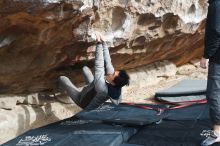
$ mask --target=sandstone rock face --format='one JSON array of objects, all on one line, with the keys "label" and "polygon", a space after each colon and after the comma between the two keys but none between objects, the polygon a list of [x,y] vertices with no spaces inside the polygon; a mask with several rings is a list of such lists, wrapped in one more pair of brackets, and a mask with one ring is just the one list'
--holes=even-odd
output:
[{"label": "sandstone rock face", "polygon": [[[0,18],[1,22],[0,27],[0,68],[1,68],[0,75],[0,93],[25,93],[36,92],[49,89],[55,85],[56,73],[56,67],[62,67],[62,64],[69,66],[73,58],[84,51],[88,47],[88,43],[83,44],[82,42],[87,33],[89,16],[93,14],[93,9],[87,9],[80,13],[78,10],[81,5],[81,2],[70,3],[66,2],[62,3],[58,1],[51,1],[39,0],[35,1],[29,0],[1,0],[0,3],[1,10],[0,11]],[[73,35],[72,30],[76,30]]]},{"label": "sandstone rock face", "polygon": [[168,59],[175,62],[177,65],[184,64],[194,57],[200,56],[202,52],[203,40],[203,33],[204,23],[203,21],[206,16],[206,1],[190,0],[148,0],[116,0],[112,1],[106,1],[101,3],[100,12],[100,23],[94,28],[98,30],[101,28],[113,48],[112,49],[118,46],[114,52],[113,59],[114,63],[120,62],[119,67],[123,67],[134,68],[141,65],[151,63],[159,60]]},{"label": "sandstone rock face", "polygon": [[184,64],[193,58],[201,56],[203,47],[203,40],[205,19],[207,11],[207,0],[80,0],[0,0],[0,79],[0,93],[28,93],[44,91],[50,91],[56,89],[56,80],[59,75],[66,75],[70,77],[77,83],[82,81],[81,72],[81,67],[84,65],[93,66],[94,56],[94,41],[92,31],[98,31],[103,34],[109,46],[114,66],[118,69],[122,68],[131,69],[165,59],[173,62],[177,65]]}]

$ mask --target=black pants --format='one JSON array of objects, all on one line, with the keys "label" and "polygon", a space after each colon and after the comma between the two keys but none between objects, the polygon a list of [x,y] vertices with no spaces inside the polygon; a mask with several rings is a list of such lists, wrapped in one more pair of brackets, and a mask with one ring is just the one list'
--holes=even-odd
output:
[{"label": "black pants", "polygon": [[215,63],[211,62],[209,64],[208,75],[207,92],[207,98],[210,108],[210,117],[213,123],[213,124],[220,125],[220,64]]}]

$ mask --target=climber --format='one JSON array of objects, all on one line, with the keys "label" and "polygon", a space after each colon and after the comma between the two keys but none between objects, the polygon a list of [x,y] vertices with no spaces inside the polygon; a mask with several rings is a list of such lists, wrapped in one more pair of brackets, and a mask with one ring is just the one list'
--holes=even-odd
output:
[{"label": "climber", "polygon": [[121,96],[121,88],[126,85],[129,85],[129,76],[126,72],[125,70],[114,70],[109,53],[109,52],[108,48],[106,44],[103,40],[103,38],[99,33],[95,33],[97,42],[95,56],[95,75],[94,77],[91,71],[87,66],[83,67],[83,74],[85,78],[85,81],[87,85],[80,91],[78,88],[73,85],[69,78],[68,78],[64,76],[60,76],[58,80],[59,84],[60,87],[67,92],[67,93],[77,105],[86,110],[89,110],[94,109],[98,107],[103,104],[106,100],[110,99],[113,104],[118,105],[121,101],[122,97]]}]

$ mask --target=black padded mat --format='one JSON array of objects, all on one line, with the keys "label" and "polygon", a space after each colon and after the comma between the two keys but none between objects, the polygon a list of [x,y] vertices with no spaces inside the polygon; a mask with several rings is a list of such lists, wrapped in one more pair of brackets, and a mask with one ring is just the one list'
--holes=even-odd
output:
[{"label": "black padded mat", "polygon": [[[105,105],[95,110],[79,113],[77,116],[39,128],[31,130],[4,144],[2,146],[23,145],[32,145],[55,146],[98,146],[138,146],[142,145],[151,146],[198,146],[203,139],[199,134],[204,130],[211,130],[211,124],[209,118],[208,104],[197,104],[185,106],[170,106],[164,105],[162,106],[141,104],[133,105],[120,105],[116,107],[109,103],[106,103]],[[151,110],[135,107],[136,106],[153,108]],[[158,109],[162,109],[160,115],[158,115]],[[120,120],[119,124],[116,122]]]},{"label": "black padded mat", "polygon": [[3,146],[22,145],[26,146],[27,145],[33,145],[56,146],[87,146],[85,145],[94,146],[102,145],[109,146],[118,146],[127,141],[130,137],[136,133],[137,129],[132,127],[125,127],[118,125],[109,125],[100,123],[96,121],[89,121],[81,120],[73,118],[69,118],[71,119],[64,120],[47,126],[32,130],[23,134],[12,140],[7,143],[3,144]]},{"label": "black padded mat", "polygon": [[136,134],[130,139],[128,143],[134,144],[138,144],[148,146],[200,146],[201,141],[205,139],[199,135],[203,130],[207,130],[211,128],[211,124],[209,120],[203,120],[189,121],[191,120],[183,121],[170,121],[164,120],[161,124],[157,124],[146,126],[143,128]]},{"label": "black padded mat", "polygon": [[[158,111],[154,110],[150,110],[136,107],[134,106],[124,105],[114,106],[116,105],[106,103],[106,104],[99,108],[94,110],[88,111],[83,111],[77,114],[76,117],[86,120],[90,119],[91,120],[101,120],[105,122],[116,123],[120,124],[135,125],[145,125],[153,123],[159,121],[163,118],[163,114],[158,115]],[[151,106],[154,107],[155,109],[155,106]]]},{"label": "black padded mat", "polygon": [[193,105],[185,107],[174,109],[172,109],[172,108],[165,111],[166,116],[164,116],[165,118],[163,119],[174,120],[198,120],[198,119],[200,120],[209,119],[209,108],[208,104],[197,104]]}]

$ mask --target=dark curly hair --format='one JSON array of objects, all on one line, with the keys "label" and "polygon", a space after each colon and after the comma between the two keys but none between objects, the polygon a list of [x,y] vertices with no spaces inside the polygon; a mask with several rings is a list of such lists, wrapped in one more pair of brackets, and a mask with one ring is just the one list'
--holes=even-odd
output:
[{"label": "dark curly hair", "polygon": [[116,87],[122,87],[126,85],[128,86],[130,82],[129,83],[130,78],[126,71],[124,70],[119,70],[119,75],[114,78],[113,82],[114,82]]}]

